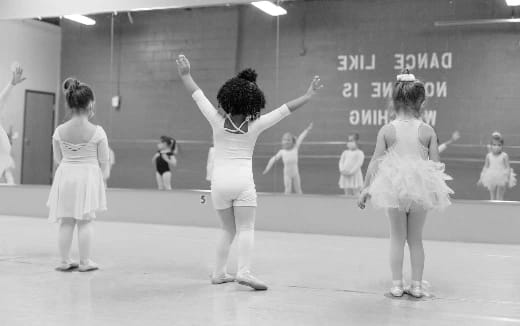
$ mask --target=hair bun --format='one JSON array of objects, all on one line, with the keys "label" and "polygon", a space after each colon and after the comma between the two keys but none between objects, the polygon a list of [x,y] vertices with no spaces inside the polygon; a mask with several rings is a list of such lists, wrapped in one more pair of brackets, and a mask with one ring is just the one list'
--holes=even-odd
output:
[{"label": "hair bun", "polygon": [[69,78],[66,79],[63,84],[63,89],[64,93],[75,91],[80,85],[80,81],[74,78],[69,77]]},{"label": "hair bun", "polygon": [[256,72],[256,71],[251,68],[247,68],[239,73],[237,76],[238,78],[246,80],[253,83],[256,83],[257,77],[258,76]]}]

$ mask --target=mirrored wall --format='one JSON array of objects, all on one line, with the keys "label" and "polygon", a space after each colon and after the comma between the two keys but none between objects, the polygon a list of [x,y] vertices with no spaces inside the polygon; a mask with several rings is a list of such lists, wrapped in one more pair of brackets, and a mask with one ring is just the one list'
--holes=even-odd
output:
[{"label": "mirrored wall", "polygon": [[[275,18],[250,5],[110,13],[89,15],[96,23],[90,26],[64,19],[31,22],[31,28],[37,30],[44,23],[59,31],[57,79],[73,76],[93,86],[96,96],[96,114],[93,121],[102,125],[108,134],[115,159],[109,183],[109,187],[157,189],[154,161],[161,135],[176,139],[175,153],[178,163],[172,170],[173,189],[209,189],[207,178],[208,153],[212,145],[210,127],[180,83],[175,66],[175,57],[182,52],[191,60],[194,78],[216,106],[216,94],[223,83],[242,69],[252,67],[259,73],[258,83],[266,94],[268,111],[303,93],[314,75],[321,75],[325,88],[309,105],[262,135],[258,141],[253,162],[257,191],[284,193],[284,163],[279,159],[268,173],[263,173],[269,161],[281,149],[291,149],[294,141],[312,124],[298,149],[299,169],[303,194],[342,195],[340,176],[340,159],[347,146],[348,135],[356,135],[357,145],[364,154],[363,174],[372,154],[379,127],[390,121],[389,96],[397,74],[407,67],[425,83],[428,99],[425,105],[424,120],[436,129],[440,142],[447,146],[441,156],[448,172],[454,179],[450,185],[455,191],[455,199],[489,200],[487,188],[477,185],[494,131],[501,132],[512,169],[520,170],[519,93],[520,25],[501,20],[517,13],[502,0],[429,1],[425,0],[373,1],[285,1],[280,4],[288,13]],[[53,69],[56,58],[38,59],[39,64],[5,56],[5,60],[19,60],[25,67],[28,78],[23,95],[18,94],[25,113],[24,119],[7,113],[3,121],[7,130],[13,124],[20,137],[14,141],[17,182],[48,184],[50,172],[36,160],[50,150],[50,141],[40,129],[67,120],[67,112],[56,82],[46,85],[44,80],[29,84],[47,69]],[[58,114],[46,120],[31,111],[31,101],[46,101],[45,93],[56,95]],[[508,189],[506,200],[520,200],[520,186]],[[45,32],[40,32],[33,42],[45,44]],[[1,67],[6,76],[10,67]]]}]

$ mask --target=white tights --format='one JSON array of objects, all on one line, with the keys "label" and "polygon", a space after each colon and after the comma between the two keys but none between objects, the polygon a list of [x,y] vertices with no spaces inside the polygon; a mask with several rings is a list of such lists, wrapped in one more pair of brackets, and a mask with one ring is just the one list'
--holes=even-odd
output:
[{"label": "white tights", "polygon": [[227,263],[232,243],[236,235],[238,244],[238,267],[237,274],[238,276],[246,274],[250,272],[252,251],[254,246],[254,230],[256,211],[256,207],[234,207],[217,211],[221,224],[220,236],[217,244],[215,269],[214,276],[220,276],[227,273]]},{"label": "white tights", "polygon": [[422,282],[425,258],[422,237],[423,229],[427,215],[427,211],[421,208],[412,207],[409,212],[396,209],[392,209],[388,210],[388,215],[390,219],[390,262],[393,280],[400,281],[403,279],[403,267],[404,249],[405,243],[408,243],[410,254],[412,273],[412,281]]},{"label": "white tights", "polygon": [[78,227],[78,243],[80,259],[80,264],[88,264],[90,260],[91,249],[92,229],[92,225],[91,221],[82,221],[71,218],[62,218],[59,227],[59,249],[62,262],[67,263],[71,262],[70,254],[74,231],[76,224]]}]

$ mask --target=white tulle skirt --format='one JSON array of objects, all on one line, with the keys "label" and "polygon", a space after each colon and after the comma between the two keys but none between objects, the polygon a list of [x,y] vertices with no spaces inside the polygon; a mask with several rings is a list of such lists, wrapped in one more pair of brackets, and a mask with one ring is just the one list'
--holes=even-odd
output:
[{"label": "white tulle skirt", "polygon": [[451,205],[450,196],[454,192],[446,183],[451,177],[444,173],[445,168],[444,164],[419,158],[405,157],[399,156],[392,152],[388,152],[380,161],[378,171],[369,189],[372,204],[377,208],[381,208],[385,209],[394,208],[407,211],[413,206],[418,206],[428,210],[441,210]]},{"label": "white tulle skirt", "polygon": [[499,169],[489,168],[483,170],[480,177],[479,183],[490,190],[499,186],[513,188],[517,184],[516,174],[513,169]]},{"label": "white tulle skirt", "polygon": [[105,184],[100,167],[92,164],[61,164],[57,169],[48,200],[47,205],[49,208],[49,220],[54,222],[58,221],[62,218],[73,218],[79,220],[91,220],[96,218],[96,212],[105,211],[107,207]]}]

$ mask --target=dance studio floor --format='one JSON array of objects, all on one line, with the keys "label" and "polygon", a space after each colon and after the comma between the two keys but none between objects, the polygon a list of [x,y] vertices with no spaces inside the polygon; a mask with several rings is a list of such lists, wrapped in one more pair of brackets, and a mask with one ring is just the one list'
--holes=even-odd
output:
[{"label": "dance studio floor", "polygon": [[53,268],[57,260],[55,226],[42,219],[0,216],[0,325],[12,326],[119,325],[201,325],[208,326],[231,325],[301,326],[338,325],[520,325],[520,246],[453,243],[443,242],[426,242],[427,261],[425,278],[431,285],[432,298],[421,300],[387,298],[384,294],[388,289],[387,240],[379,239],[264,232],[258,232],[254,271],[272,287],[266,292],[255,292],[235,284],[211,286],[207,279],[216,234],[214,229],[154,225],[98,222],[96,226],[95,259],[103,269],[90,274],[54,272]]}]

